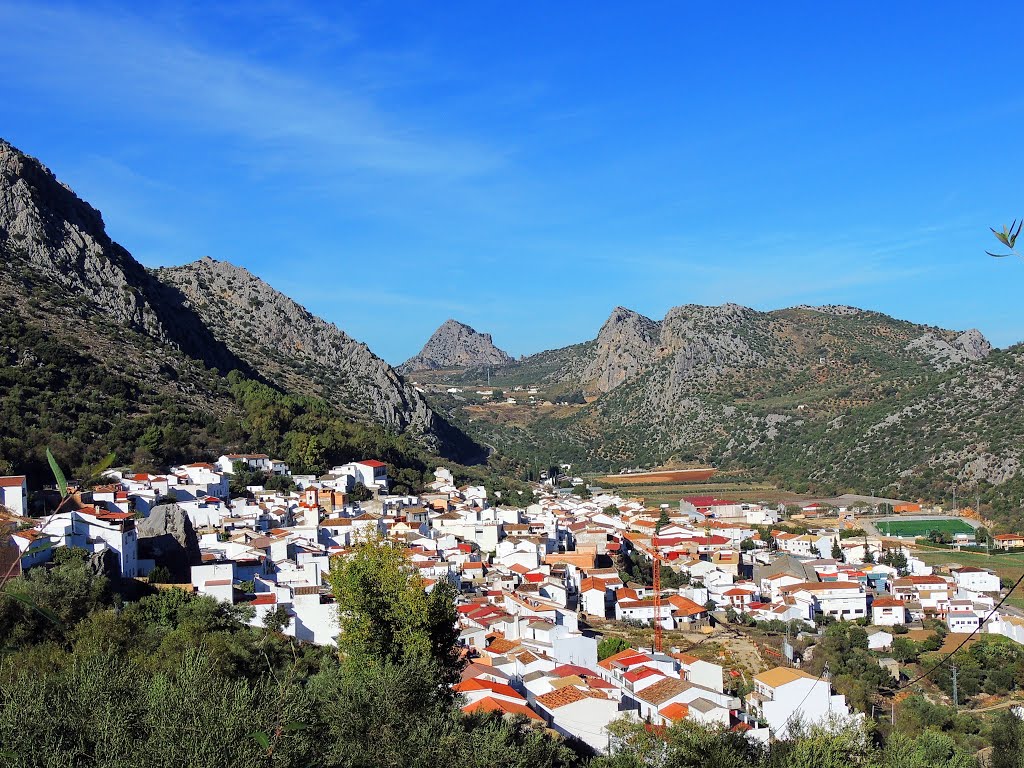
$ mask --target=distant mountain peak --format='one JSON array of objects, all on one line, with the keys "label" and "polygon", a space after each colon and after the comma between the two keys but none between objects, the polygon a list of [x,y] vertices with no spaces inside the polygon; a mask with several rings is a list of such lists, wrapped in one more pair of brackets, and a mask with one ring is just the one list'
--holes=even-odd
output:
[{"label": "distant mountain peak", "polygon": [[478,332],[470,326],[454,319],[448,319],[433,333],[419,353],[405,362],[399,369],[405,373],[421,370],[432,370],[504,365],[515,361],[512,357],[494,345],[491,334]]}]

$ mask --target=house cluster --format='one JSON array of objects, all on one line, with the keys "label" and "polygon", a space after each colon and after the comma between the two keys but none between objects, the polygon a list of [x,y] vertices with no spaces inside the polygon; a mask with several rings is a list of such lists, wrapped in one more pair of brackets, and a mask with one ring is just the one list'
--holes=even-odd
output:
[{"label": "house cluster", "polygon": [[667,653],[628,648],[597,662],[593,640],[581,638],[567,644],[561,640],[574,637],[571,626],[557,623],[561,617],[557,608],[542,604],[520,605],[507,595],[476,599],[459,607],[462,640],[470,658],[455,689],[465,697],[464,712],[484,710],[524,716],[569,737],[579,738],[600,753],[614,746],[608,724],[623,717],[642,720],[658,727],[684,720],[732,729],[762,741],[787,735],[793,723],[812,725],[855,719],[843,696],[834,694],[829,681],[789,667],[778,667],[754,677],[755,690],[741,700],[726,685],[727,676],[721,666],[675,649]]},{"label": "house cluster", "polygon": [[[593,489],[586,499],[547,483],[536,487],[535,502],[524,506],[515,498],[493,498],[483,486],[460,484],[442,467],[419,495],[390,494],[386,465],[372,459],[338,466],[321,476],[291,475],[296,489],[285,492],[252,485],[246,497],[230,499],[229,482],[241,465],[271,474],[289,473],[287,467],[263,454],[229,454],[213,462],[181,465],[162,475],[110,471],[108,483],[80,493],[58,513],[28,519],[25,478],[0,478],[3,506],[28,523],[13,534],[26,570],[50,559],[56,546],[74,546],[112,557],[124,578],[146,578],[156,566],[139,540],[137,524],[171,499],[185,512],[199,544],[188,578],[192,590],[225,602],[249,605],[255,626],[271,619],[298,640],[332,644],[338,633],[337,609],[326,580],[333,558],[346,556],[360,539],[373,535],[401,547],[427,590],[445,581],[456,588],[459,642],[468,663],[457,687],[467,710],[486,709],[521,715],[604,751],[610,747],[609,722],[625,715],[664,725],[683,719],[735,728],[756,738],[785,737],[797,714],[802,725],[853,716],[842,697],[834,694],[828,681],[784,666],[753,677],[754,690],[742,700],[730,693],[724,668],[676,649],[670,654],[631,648],[599,661],[597,636],[580,621],[601,619],[700,631],[730,612],[760,620],[812,622],[825,615],[837,620],[865,619],[883,628],[927,617],[942,618],[954,632],[972,631],[991,611],[1001,586],[995,574],[972,567],[937,574],[897,541],[871,538],[844,539],[836,530],[820,529],[798,534],[779,529],[777,509],[708,497],[685,497],[676,508],[648,509],[643,502]],[[628,578],[656,560],[673,573],[672,585],[656,596],[651,585]],[[1024,621],[994,615],[987,628],[1024,642]],[[357,485],[372,491],[370,500],[353,500]],[[893,638],[884,631],[871,636],[875,648]],[[879,562],[895,552],[901,555],[899,568]]]},{"label": "house cluster", "polygon": [[[616,573],[585,572],[580,588],[580,610],[593,615],[652,624],[656,611],[664,629],[691,627],[707,620],[708,612],[732,612],[761,621],[779,620],[812,623],[824,616],[837,620],[867,619],[875,626],[890,626],[933,618],[943,620],[952,632],[970,632],[991,614],[1001,587],[997,575],[977,567],[959,567],[941,575],[912,554],[901,541],[874,537],[843,538],[837,529],[814,529],[802,534],[772,528],[770,541],[764,541],[749,519],[757,520],[768,512],[758,507],[703,498],[682,500],[679,513],[665,518],[652,511],[639,511],[624,521],[627,530],[610,534],[608,547],[633,557],[658,558],[680,576],[685,585],[663,592],[658,610],[649,587],[623,583]],[[1013,636],[1017,624],[993,613],[987,628]],[[882,563],[890,555],[901,555],[900,568]]]}]

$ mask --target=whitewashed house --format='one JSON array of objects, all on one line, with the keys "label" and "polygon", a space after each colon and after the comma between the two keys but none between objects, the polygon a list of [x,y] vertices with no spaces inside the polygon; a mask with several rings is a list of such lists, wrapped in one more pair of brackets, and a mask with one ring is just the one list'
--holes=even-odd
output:
[{"label": "whitewashed house", "polygon": [[958,588],[964,590],[972,592],[999,592],[1001,587],[999,577],[991,571],[971,566],[954,569],[952,575]]},{"label": "whitewashed house", "polygon": [[772,736],[778,739],[787,739],[790,735],[790,728],[799,722],[802,726],[827,725],[830,721],[847,722],[853,717],[843,695],[832,695],[830,682],[794,668],[778,667],[754,676],[754,690],[746,698],[747,708],[767,721]]},{"label": "whitewashed house", "polygon": [[27,481],[24,475],[18,476],[8,476],[0,477],[0,504],[8,509],[12,514],[20,517],[27,514],[28,508]]}]

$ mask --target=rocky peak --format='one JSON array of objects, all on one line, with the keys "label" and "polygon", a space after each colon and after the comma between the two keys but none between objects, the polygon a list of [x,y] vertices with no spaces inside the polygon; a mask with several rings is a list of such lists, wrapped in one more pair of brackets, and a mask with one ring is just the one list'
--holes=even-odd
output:
[{"label": "rocky peak", "polygon": [[735,304],[724,304],[719,306],[685,305],[670,309],[661,324],[661,346],[668,352],[684,356],[693,363],[701,364],[710,363],[717,365],[748,365],[758,363],[763,356],[751,345],[752,335],[763,335],[763,316],[755,310]]},{"label": "rocky peak", "polygon": [[632,310],[620,306],[615,308],[599,332],[593,359],[584,372],[583,377],[597,391],[608,392],[649,364],[653,359],[658,348],[660,329],[660,324]]},{"label": "rocky peak", "polygon": [[448,319],[435,331],[419,353],[404,363],[399,369],[404,372],[503,365],[513,362],[513,358],[505,352],[494,345],[491,334],[481,333],[469,326],[453,319]]},{"label": "rocky peak", "polygon": [[147,282],[145,271],[128,253],[108,237],[99,211],[80,199],[38,160],[23,153],[5,141],[0,140],[0,245],[7,253],[14,271],[23,279],[45,281],[57,292],[69,294],[119,323],[158,338],[165,334],[156,313],[139,288]]}]

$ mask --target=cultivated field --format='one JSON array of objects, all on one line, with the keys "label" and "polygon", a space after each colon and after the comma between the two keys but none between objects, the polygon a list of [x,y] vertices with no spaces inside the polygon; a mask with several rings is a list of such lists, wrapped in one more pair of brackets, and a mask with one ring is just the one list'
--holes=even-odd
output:
[{"label": "cultivated field", "polygon": [[644,485],[666,483],[694,483],[708,480],[718,472],[715,468],[704,468],[668,470],[612,475],[598,478],[598,483],[604,485]]},{"label": "cultivated field", "polygon": [[926,537],[930,531],[935,530],[945,533],[953,534],[962,533],[973,534],[974,529],[964,521],[956,519],[934,519],[932,520],[910,520],[884,521],[874,522],[875,526],[882,535],[891,536]]},{"label": "cultivated field", "polygon": [[642,497],[650,507],[666,502],[675,506],[683,496],[713,496],[723,499],[746,502],[765,502],[771,505],[780,503],[797,504],[805,502],[811,497],[777,489],[774,485],[761,483],[727,482],[697,483],[670,483],[630,485],[603,482],[603,478],[594,480],[595,484],[626,497]]}]

